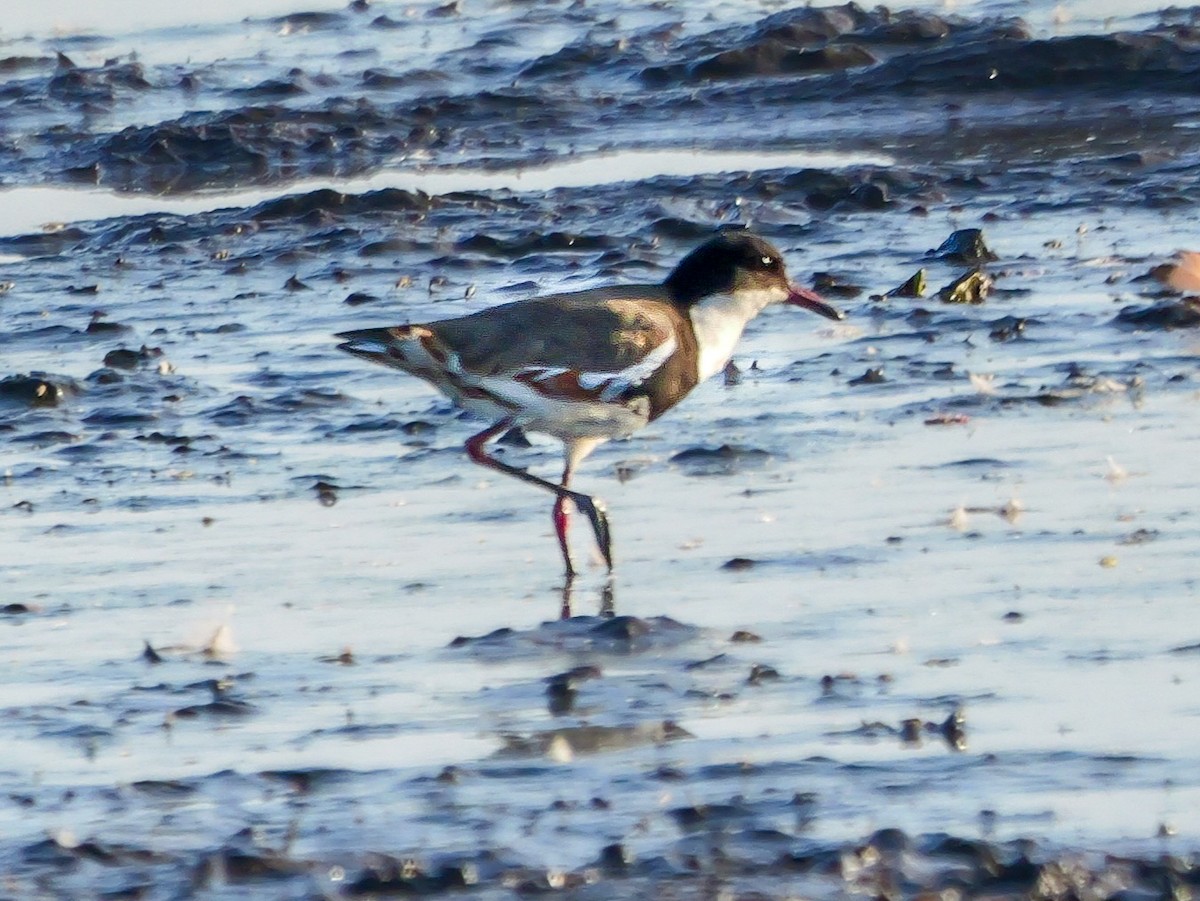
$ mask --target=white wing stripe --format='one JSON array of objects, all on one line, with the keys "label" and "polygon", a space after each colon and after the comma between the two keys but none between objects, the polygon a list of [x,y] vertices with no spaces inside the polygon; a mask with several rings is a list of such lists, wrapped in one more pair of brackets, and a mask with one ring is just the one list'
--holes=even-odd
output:
[{"label": "white wing stripe", "polygon": [[660,369],[674,353],[678,345],[673,335],[636,363],[625,369],[613,372],[581,372],[578,380],[580,385],[586,389],[593,390],[603,387],[600,398],[605,401],[614,400],[629,388],[638,386]]}]

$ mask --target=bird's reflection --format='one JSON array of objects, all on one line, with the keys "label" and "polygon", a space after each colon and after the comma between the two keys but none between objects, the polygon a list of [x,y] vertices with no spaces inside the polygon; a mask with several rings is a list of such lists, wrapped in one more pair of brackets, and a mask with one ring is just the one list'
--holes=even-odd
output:
[{"label": "bird's reflection", "polygon": [[[604,580],[599,589],[599,601],[598,610],[596,615],[602,618],[612,618],[615,614],[615,599],[613,579],[611,575]],[[561,595],[560,618],[564,620],[571,618],[573,614],[574,576],[568,576],[561,589]]]}]

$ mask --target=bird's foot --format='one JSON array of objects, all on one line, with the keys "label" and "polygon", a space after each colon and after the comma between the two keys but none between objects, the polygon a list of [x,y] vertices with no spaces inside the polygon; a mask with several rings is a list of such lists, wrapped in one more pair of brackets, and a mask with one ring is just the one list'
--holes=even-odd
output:
[{"label": "bird's foot", "polygon": [[597,545],[609,571],[613,570],[613,564],[611,532],[605,508],[602,502],[582,493],[570,492],[569,496],[574,503],[578,512],[586,516],[592,526]]}]

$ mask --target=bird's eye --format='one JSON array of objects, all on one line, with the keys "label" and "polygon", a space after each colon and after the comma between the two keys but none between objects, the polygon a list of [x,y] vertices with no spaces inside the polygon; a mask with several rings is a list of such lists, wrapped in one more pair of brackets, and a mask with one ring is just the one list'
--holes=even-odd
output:
[{"label": "bird's eye", "polygon": [[762,263],[765,268],[770,269],[776,265],[776,261],[774,257],[764,255],[760,258]]}]

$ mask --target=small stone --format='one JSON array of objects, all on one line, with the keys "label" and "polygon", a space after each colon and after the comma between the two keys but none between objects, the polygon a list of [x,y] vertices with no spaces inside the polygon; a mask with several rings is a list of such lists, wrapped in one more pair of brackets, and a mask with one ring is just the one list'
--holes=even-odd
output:
[{"label": "small stone", "polygon": [[981,270],[973,270],[960,277],[939,291],[938,296],[943,303],[952,304],[982,304],[993,287],[993,279]]},{"label": "small stone", "polygon": [[737,572],[747,570],[757,565],[758,561],[750,558],[740,557],[735,557],[725,562],[721,567],[722,570]]},{"label": "small stone", "polygon": [[768,681],[774,681],[779,679],[780,675],[778,671],[772,667],[764,664],[754,664],[751,668],[747,681],[750,685],[758,685]]},{"label": "small stone", "polygon": [[17,615],[26,614],[34,612],[34,608],[26,604],[17,602],[0,605],[0,613],[7,615]]},{"label": "small stone", "polygon": [[926,269],[920,268],[902,284],[884,293],[880,299],[885,299],[893,297],[918,298],[924,295],[926,288]]},{"label": "small stone", "polygon": [[981,229],[962,229],[954,232],[935,250],[927,252],[927,256],[967,263],[979,263],[995,261],[999,258],[987,246]]},{"label": "small stone", "polygon": [[866,369],[863,375],[857,377],[849,380],[848,384],[852,386],[879,384],[889,381],[884,374],[882,367],[875,367]]}]

